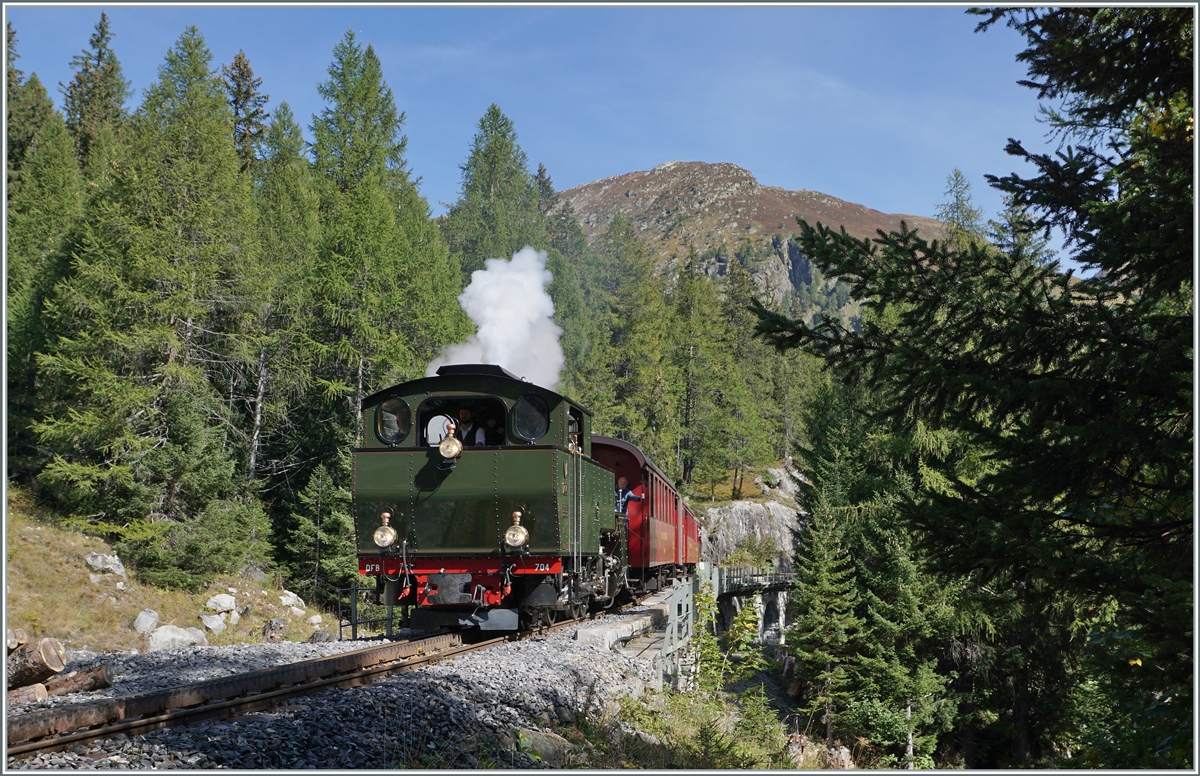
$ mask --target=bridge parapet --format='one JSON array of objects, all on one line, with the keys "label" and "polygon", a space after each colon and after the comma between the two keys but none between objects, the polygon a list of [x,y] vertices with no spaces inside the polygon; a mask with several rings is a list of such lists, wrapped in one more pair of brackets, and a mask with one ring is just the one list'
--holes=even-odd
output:
[{"label": "bridge parapet", "polygon": [[746,595],[758,592],[778,591],[788,589],[794,584],[796,574],[789,572],[780,572],[771,567],[739,567],[735,568],[715,567],[705,562],[697,565],[696,576],[700,583],[711,585],[717,598],[736,595]]}]

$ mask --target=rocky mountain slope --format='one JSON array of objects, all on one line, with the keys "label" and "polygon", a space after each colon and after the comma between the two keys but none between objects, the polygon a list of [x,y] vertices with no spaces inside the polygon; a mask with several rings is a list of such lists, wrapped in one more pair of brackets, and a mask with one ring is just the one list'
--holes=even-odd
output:
[{"label": "rocky mountain slope", "polygon": [[786,237],[798,231],[796,217],[836,227],[843,224],[849,234],[859,237],[874,236],[877,229],[896,229],[902,219],[912,228],[933,231],[940,225],[935,219],[911,215],[887,214],[816,191],[793,191],[760,184],[749,171],[730,163],[715,163],[670,161],[648,170],[609,177],[560,192],[560,199],[569,201],[578,215],[583,231],[590,238],[603,231],[618,212],[630,220],[661,257],[667,258],[691,248],[736,244],[746,238],[769,238],[778,234]]},{"label": "rocky mountain slope", "polygon": [[610,177],[559,192],[560,201],[570,202],[589,240],[604,232],[617,213],[627,218],[664,264],[686,255],[690,248],[700,254],[714,253],[711,272],[720,273],[725,260],[736,253],[751,253],[759,259],[751,269],[759,278],[761,287],[780,300],[788,289],[813,280],[810,266],[789,237],[798,232],[797,217],[835,227],[844,226],[849,234],[862,238],[876,236],[876,231],[897,229],[901,221],[930,235],[937,235],[941,223],[932,218],[912,215],[888,214],[816,191],[794,191],[760,184],[750,172],[733,164],[671,161],[650,169]]}]

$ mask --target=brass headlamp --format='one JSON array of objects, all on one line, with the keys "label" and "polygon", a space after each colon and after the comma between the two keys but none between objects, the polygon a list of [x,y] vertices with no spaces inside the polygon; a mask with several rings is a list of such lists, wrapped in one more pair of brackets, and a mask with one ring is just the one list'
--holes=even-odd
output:
[{"label": "brass headlamp", "polygon": [[523,515],[522,510],[518,509],[512,512],[513,525],[509,527],[505,533],[504,538],[505,543],[514,548],[520,547],[527,543],[529,536],[529,532],[525,527],[520,525],[520,521]]},{"label": "brass headlamp", "polygon": [[390,526],[389,523],[392,514],[386,511],[380,514],[382,525],[375,530],[373,536],[373,540],[376,545],[382,548],[386,548],[394,544],[398,536],[397,530]]}]

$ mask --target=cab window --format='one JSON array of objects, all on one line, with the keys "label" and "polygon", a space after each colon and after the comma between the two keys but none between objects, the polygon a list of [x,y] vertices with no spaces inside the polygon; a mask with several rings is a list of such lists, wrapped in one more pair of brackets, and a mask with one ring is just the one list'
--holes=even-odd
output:
[{"label": "cab window", "polygon": [[376,413],[376,434],[379,440],[388,445],[397,445],[408,435],[411,423],[411,414],[409,406],[404,399],[396,397],[383,401],[378,407]]},{"label": "cab window", "polygon": [[452,432],[466,447],[503,445],[505,441],[505,404],[497,398],[470,396],[466,397],[433,397],[422,403],[418,412],[418,424],[417,445],[436,446]]}]

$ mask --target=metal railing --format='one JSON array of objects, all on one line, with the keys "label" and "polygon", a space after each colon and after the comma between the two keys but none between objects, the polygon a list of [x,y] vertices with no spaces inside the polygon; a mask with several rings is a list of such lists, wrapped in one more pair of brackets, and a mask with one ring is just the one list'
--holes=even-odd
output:
[{"label": "metal railing", "polygon": [[396,628],[405,622],[403,607],[399,612],[391,605],[376,604],[372,600],[376,590],[375,586],[361,587],[355,581],[350,588],[339,589],[337,612],[339,627],[339,640],[345,640],[344,632],[349,627],[351,640],[358,640],[360,628],[374,636],[381,635],[392,637]]}]

